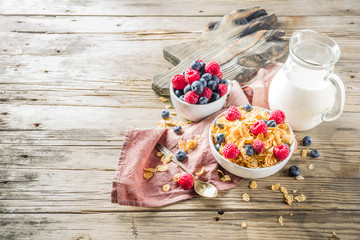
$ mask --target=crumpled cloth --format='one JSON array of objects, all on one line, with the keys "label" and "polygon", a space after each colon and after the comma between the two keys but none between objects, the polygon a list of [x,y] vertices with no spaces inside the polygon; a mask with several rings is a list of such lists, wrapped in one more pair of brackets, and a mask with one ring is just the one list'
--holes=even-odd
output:
[{"label": "crumpled cloth", "polygon": [[[193,188],[189,190],[184,190],[177,182],[173,181],[173,176],[178,173],[184,173],[184,171],[173,162],[168,163],[169,168],[167,171],[154,173],[153,177],[148,180],[143,179],[144,168],[154,168],[158,165],[162,164],[159,157],[155,156],[159,150],[155,147],[156,143],[160,143],[169,149],[174,154],[178,149],[178,142],[181,138],[184,141],[192,139],[197,135],[201,136],[197,146],[191,153],[187,154],[187,159],[182,163],[194,173],[198,172],[205,166],[205,173],[197,179],[209,182],[216,186],[219,191],[235,187],[242,179],[231,174],[222,169],[213,156],[210,149],[209,142],[209,129],[212,122],[220,113],[226,110],[225,108],[199,122],[183,126],[184,133],[180,135],[175,134],[172,130],[156,128],[152,129],[135,129],[130,126],[127,129],[118,164],[118,166],[113,183],[111,195],[111,202],[126,205],[146,207],[157,207],[198,196],[195,192]],[[239,106],[248,103],[268,109],[267,94],[272,78],[281,67],[283,65],[277,62],[259,70],[253,79],[242,86],[237,82],[233,80],[233,87],[230,93],[225,107],[232,106]],[[220,181],[222,175],[218,172],[218,168],[231,177],[231,181]],[[170,184],[170,191],[164,192],[162,188],[165,184]]]}]

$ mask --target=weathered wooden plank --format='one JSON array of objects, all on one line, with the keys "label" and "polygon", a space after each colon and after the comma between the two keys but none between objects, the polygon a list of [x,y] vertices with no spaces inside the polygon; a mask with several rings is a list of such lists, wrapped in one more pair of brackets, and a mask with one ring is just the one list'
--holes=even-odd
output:
[{"label": "weathered wooden plank", "polygon": [[221,16],[235,9],[241,9],[250,8],[256,6],[261,6],[278,15],[291,15],[295,16],[310,15],[359,15],[360,11],[359,6],[356,1],[350,0],[334,1],[320,0],[315,3],[322,8],[314,6],[314,2],[310,0],[298,1],[295,0],[287,1],[285,5],[282,0],[276,0],[268,1],[264,0],[258,1],[246,0],[239,2],[235,0],[225,1],[227,2],[212,0],[207,2],[186,0],[166,1],[150,0],[152,1],[124,1],[112,0],[100,1],[90,0],[85,2],[81,1],[63,2],[52,0],[38,2],[22,0],[15,4],[10,1],[2,1],[0,5],[1,14],[20,15],[44,15],[48,16],[57,15],[92,15],[99,16],[104,15],[127,16],[137,16],[141,15],[152,16],[156,15],[167,16],[207,16],[212,15]]}]

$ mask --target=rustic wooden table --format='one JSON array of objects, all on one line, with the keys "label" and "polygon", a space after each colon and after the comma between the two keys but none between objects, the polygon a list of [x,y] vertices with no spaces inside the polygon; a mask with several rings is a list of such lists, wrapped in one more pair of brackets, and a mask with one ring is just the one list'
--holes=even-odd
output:
[{"label": "rustic wooden table", "polygon": [[[360,3],[355,0],[284,1],[280,0],[262,1],[176,1],[146,0],[124,1],[118,0],[90,1],[26,1],[0,1],[0,155],[0,239],[180,239],[323,239],[360,239],[360,170],[359,166],[360,104],[359,62],[360,42]],[[165,106],[151,88],[151,77],[173,66],[162,58],[162,51],[164,47],[196,38],[208,22],[216,20],[235,9],[254,7],[258,5],[278,15],[279,22],[278,29],[284,29],[289,37],[296,29],[314,29],[333,37],[341,47],[342,56],[335,69],[345,84],[347,94],[345,112],[339,120],[323,124],[310,131],[297,133],[297,140],[308,134],[314,138],[313,147],[319,149],[321,156],[317,159],[303,158],[297,153],[290,161],[302,168],[303,181],[297,181],[287,177],[287,168],[273,176],[257,181],[258,189],[248,189],[249,179],[215,199],[196,198],[160,208],[152,209],[123,206],[110,203],[110,191],[126,126],[130,124],[136,127],[155,127]],[[291,190],[296,189],[307,196],[307,201],[289,206],[283,202],[282,194],[269,191],[269,186],[278,182]],[[240,196],[246,192],[252,200],[245,203]],[[278,224],[278,216],[283,216],[284,226]],[[241,227],[242,221],[247,223],[247,230]],[[314,170],[307,169],[308,164],[313,164]]]}]

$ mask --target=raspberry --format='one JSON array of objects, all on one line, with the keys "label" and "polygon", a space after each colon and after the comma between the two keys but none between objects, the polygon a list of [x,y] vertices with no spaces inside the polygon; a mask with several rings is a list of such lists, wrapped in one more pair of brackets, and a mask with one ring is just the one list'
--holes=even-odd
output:
[{"label": "raspberry", "polygon": [[190,84],[190,85],[195,81],[199,80],[200,79],[200,75],[199,72],[190,68],[185,72],[185,78],[186,82]]},{"label": "raspberry", "polygon": [[288,146],[284,145],[286,144],[282,144],[277,146],[273,149],[273,151],[274,155],[277,160],[281,160],[282,161],[286,159],[289,155],[289,150]]},{"label": "raspberry", "polygon": [[216,75],[221,81],[223,77],[223,72],[222,71],[218,71],[220,72]]},{"label": "raspberry", "polygon": [[200,99],[202,97],[206,97],[209,101],[213,93],[211,89],[207,87],[206,86],[203,90],[203,92],[199,95]]},{"label": "raspberry", "polygon": [[272,111],[270,115],[269,120],[274,120],[277,124],[281,124],[284,123],[285,119],[285,113],[283,111],[279,110],[276,110]]},{"label": "raspberry", "polygon": [[185,77],[181,74],[177,74],[177,76],[176,74],[172,80],[172,83],[174,88],[179,90],[183,90],[187,84],[185,80]]},{"label": "raspberry", "polygon": [[218,91],[222,97],[224,95],[227,93],[228,87],[226,84],[219,84],[217,87]]},{"label": "raspberry", "polygon": [[228,110],[225,114],[225,118],[229,121],[234,121],[240,118],[241,118],[241,114],[239,110],[235,107],[234,106],[230,106]]},{"label": "raspberry", "polygon": [[259,140],[255,140],[253,143],[253,147],[254,149],[257,153],[261,153],[263,150],[265,146],[265,143],[264,142]]},{"label": "raspberry", "polygon": [[229,143],[225,145],[222,149],[222,153],[225,158],[230,159],[234,159],[240,154],[240,150],[236,148],[235,144],[233,143]]},{"label": "raspberry", "polygon": [[253,134],[257,136],[258,134],[262,133],[264,137],[266,135],[268,130],[267,127],[267,126],[264,121],[260,120],[256,122],[250,127],[250,130]]},{"label": "raspberry", "polygon": [[188,91],[190,92],[187,92],[184,98],[185,102],[191,104],[196,104],[198,102],[199,96],[199,95],[192,91]]},{"label": "raspberry", "polygon": [[203,63],[203,60],[197,59],[196,60],[201,63],[202,61]]},{"label": "raspberry", "polygon": [[192,175],[188,173],[184,174],[182,174],[179,178],[178,182],[182,188],[185,188],[183,189],[188,190],[192,188],[194,183],[194,180]]},{"label": "raspberry", "polygon": [[206,64],[205,69],[206,72],[212,74],[212,75],[216,75],[219,74],[220,70],[220,68],[218,64],[219,63],[214,62],[210,62]]}]

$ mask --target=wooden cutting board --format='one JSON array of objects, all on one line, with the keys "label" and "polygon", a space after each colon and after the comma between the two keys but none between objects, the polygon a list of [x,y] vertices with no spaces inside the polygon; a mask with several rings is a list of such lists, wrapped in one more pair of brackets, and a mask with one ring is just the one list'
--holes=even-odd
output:
[{"label": "wooden cutting board", "polygon": [[260,68],[284,55],[288,50],[288,41],[281,38],[286,34],[282,31],[269,29],[277,22],[277,18],[275,14],[269,14],[262,8],[258,7],[250,9],[233,10],[229,15],[225,15],[220,21],[209,23],[198,39],[188,42],[168,47],[163,50],[164,58],[176,66],[160,74],[153,77],[152,87],[159,95],[169,95],[169,85],[174,75],[185,71],[194,59],[201,59],[206,62],[213,61],[219,63],[225,79],[235,79],[240,82],[247,82],[257,71]]}]

